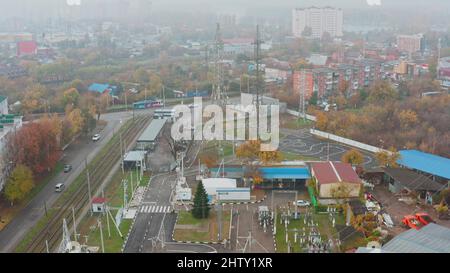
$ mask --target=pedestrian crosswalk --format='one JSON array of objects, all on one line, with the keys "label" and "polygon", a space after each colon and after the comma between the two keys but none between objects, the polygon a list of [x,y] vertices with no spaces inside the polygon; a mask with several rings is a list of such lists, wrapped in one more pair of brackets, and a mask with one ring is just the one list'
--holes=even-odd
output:
[{"label": "pedestrian crosswalk", "polygon": [[162,206],[148,205],[144,205],[139,209],[140,213],[168,213],[172,211],[171,206]]}]

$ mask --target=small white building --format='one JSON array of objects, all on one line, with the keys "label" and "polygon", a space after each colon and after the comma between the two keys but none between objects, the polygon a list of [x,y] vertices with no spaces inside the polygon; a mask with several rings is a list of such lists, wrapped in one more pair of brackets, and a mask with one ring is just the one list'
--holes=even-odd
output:
[{"label": "small white building", "polygon": [[106,209],[106,198],[98,197],[96,197],[92,199],[92,210],[94,213],[99,212],[104,213]]},{"label": "small white building", "polygon": [[217,199],[217,191],[221,189],[235,189],[237,188],[236,179],[224,178],[203,178],[202,182],[207,194],[210,201],[211,202]]},{"label": "small white building", "polygon": [[250,188],[221,188],[216,190],[217,194],[216,199],[218,201],[250,201],[251,197],[250,196]]}]

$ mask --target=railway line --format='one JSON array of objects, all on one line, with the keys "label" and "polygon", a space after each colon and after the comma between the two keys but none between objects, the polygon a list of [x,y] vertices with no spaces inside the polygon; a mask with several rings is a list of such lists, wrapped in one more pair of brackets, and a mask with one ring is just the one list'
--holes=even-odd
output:
[{"label": "railway line", "polygon": [[[89,178],[86,172],[80,174],[82,182],[61,208],[51,215],[43,229],[39,231],[27,245],[24,252],[33,253],[38,253],[47,252],[47,248],[51,252],[56,250],[59,246],[62,236],[62,226],[63,220],[65,217],[68,227],[71,227],[73,221],[72,208],[74,209],[76,219],[83,216],[83,211],[90,202],[87,184],[89,179],[91,191],[92,195],[96,192],[107,177],[114,166],[120,160],[121,152],[118,148],[120,141],[116,136],[110,146],[114,148],[107,151],[100,160],[94,158],[94,162],[87,166],[89,173]],[[133,124],[122,133],[122,143],[125,151],[129,145],[133,143],[135,139],[145,126],[149,120],[147,116],[139,116],[134,119]]]}]

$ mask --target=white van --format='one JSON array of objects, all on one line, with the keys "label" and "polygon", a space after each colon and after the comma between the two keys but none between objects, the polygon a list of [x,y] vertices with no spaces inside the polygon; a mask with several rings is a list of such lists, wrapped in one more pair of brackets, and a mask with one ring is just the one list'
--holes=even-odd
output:
[{"label": "white van", "polygon": [[59,183],[57,184],[56,184],[55,188],[55,192],[62,192],[65,186],[63,183]]}]

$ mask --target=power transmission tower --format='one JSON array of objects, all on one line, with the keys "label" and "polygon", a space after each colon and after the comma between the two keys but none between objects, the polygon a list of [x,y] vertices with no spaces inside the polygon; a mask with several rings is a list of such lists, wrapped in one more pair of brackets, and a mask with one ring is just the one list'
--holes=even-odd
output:
[{"label": "power transmission tower", "polygon": [[221,35],[220,25],[221,24],[217,23],[215,38],[214,47],[214,71],[213,88],[211,96],[213,102],[220,103],[218,104],[225,105],[226,101],[227,97],[223,84],[224,80],[223,77],[223,43]]},{"label": "power transmission tower", "polygon": [[260,74],[261,70],[261,45],[262,41],[260,37],[259,25],[257,25],[256,28],[255,50],[255,56],[256,72],[255,70],[256,78],[255,88],[256,98],[254,95],[254,100],[253,102],[256,106],[257,124],[257,128],[259,128],[259,108],[261,100],[260,99],[260,93],[262,88],[261,83],[261,78]]},{"label": "power transmission tower", "polygon": [[299,111],[304,119],[306,119],[305,106],[305,102],[306,84],[306,73],[305,69],[303,69],[301,70],[300,81],[301,81],[300,86],[300,94],[299,99],[300,97],[299,107]]},{"label": "power transmission tower", "polygon": [[64,217],[63,222],[63,233],[62,240],[60,244],[58,249],[58,253],[65,253],[67,250],[68,246],[69,246],[71,241],[70,237],[70,233],[68,229],[66,220]]}]

